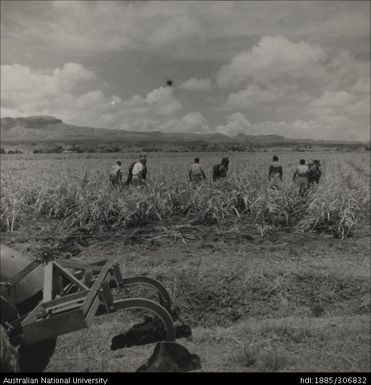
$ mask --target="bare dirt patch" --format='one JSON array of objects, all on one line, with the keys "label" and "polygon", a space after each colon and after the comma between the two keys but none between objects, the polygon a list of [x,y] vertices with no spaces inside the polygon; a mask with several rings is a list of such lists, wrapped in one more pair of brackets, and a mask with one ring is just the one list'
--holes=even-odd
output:
[{"label": "bare dirt patch", "polygon": [[[19,250],[35,255],[45,248],[51,247],[59,258],[67,257],[81,261],[95,261],[108,258],[119,263],[125,275],[145,274],[158,279],[167,287],[171,295],[182,310],[182,317],[193,327],[193,339],[180,342],[202,357],[204,371],[316,371],[341,370],[362,371],[369,370],[370,351],[370,246],[368,236],[361,233],[344,241],[325,236],[284,233],[263,235],[253,231],[243,234],[218,227],[194,226],[180,227],[174,224],[160,227],[147,226],[143,228],[127,230],[109,237],[105,234],[95,235],[80,232],[74,237],[58,239],[46,236],[44,231],[48,224],[42,224],[39,229],[27,227],[13,235],[2,237],[4,242]],[[134,371],[150,354],[153,346],[124,349],[114,352],[109,351],[110,338],[130,327],[131,315],[121,313],[94,320],[90,329],[59,337],[57,348],[48,368],[49,371]],[[38,238],[34,236],[36,232],[44,234]],[[52,222],[48,231],[53,232]],[[75,256],[70,250],[77,250]]]}]

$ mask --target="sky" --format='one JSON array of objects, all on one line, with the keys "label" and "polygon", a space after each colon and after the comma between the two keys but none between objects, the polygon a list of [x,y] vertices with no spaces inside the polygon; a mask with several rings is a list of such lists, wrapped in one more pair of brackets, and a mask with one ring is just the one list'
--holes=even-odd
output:
[{"label": "sky", "polygon": [[[163,1],[157,2],[119,1],[7,1],[1,0],[1,117],[49,115],[62,119],[69,124],[107,129],[149,131],[262,135],[282,135],[292,138],[351,140],[370,140],[370,1]],[[174,83],[167,86],[168,79]]]}]

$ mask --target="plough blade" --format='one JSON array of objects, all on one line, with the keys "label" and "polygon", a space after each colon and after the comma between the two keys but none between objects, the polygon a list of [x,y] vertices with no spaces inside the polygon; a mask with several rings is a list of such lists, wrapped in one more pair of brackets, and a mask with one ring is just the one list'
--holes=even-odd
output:
[{"label": "plough blade", "polygon": [[[165,331],[161,322],[156,318],[146,317],[145,321],[135,325],[125,333],[113,337],[111,341],[111,350],[116,350],[133,346],[138,346],[165,340]],[[180,325],[175,324],[175,338],[182,338],[191,337],[192,333],[191,328],[187,325],[180,324]]]},{"label": "plough blade", "polygon": [[196,354],[192,354],[183,346],[175,342],[164,341],[156,344],[154,351],[148,361],[137,370],[137,372],[184,372],[201,369],[200,357]]}]

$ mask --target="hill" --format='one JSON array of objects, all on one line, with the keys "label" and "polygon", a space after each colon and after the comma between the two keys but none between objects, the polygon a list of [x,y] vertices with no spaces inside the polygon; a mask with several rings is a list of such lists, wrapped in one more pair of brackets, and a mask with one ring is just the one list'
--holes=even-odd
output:
[{"label": "hill", "polygon": [[45,143],[78,144],[85,143],[112,143],[123,146],[165,146],[169,145],[176,146],[193,145],[214,146],[247,146],[251,145],[258,146],[291,145],[309,145],[318,144],[318,145],[347,143],[347,145],[354,144],[363,144],[358,142],[343,142],[335,141],[329,142],[306,139],[292,139],[277,135],[248,135],[242,134],[232,137],[217,133],[206,134],[184,133],[166,133],[158,131],[146,132],[139,132],[120,130],[91,128],[72,125],[65,123],[60,119],[50,116],[32,116],[28,117],[12,118],[9,117],[1,118],[1,140],[2,144],[14,145],[19,144],[31,144],[35,145]]}]

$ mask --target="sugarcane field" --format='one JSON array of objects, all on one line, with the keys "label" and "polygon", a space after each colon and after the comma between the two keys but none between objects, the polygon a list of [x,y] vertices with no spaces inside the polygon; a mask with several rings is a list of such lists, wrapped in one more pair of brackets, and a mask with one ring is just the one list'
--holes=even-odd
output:
[{"label": "sugarcane field", "polygon": [[[0,373],[126,373],[130,372],[255,373],[344,373],[364,382],[371,368],[370,310],[370,62],[370,2],[248,2],[119,2],[1,1],[1,176]],[[353,22],[354,29],[346,27],[345,16]]]},{"label": "sugarcane field", "polygon": [[[306,196],[302,197],[291,177],[294,172],[297,154],[282,154],[283,180],[280,189],[272,188],[267,177],[268,158],[266,153],[232,155],[227,177],[213,182],[210,172],[220,156],[202,152],[202,161],[208,180],[193,185],[187,178],[187,160],[193,156],[188,154],[153,154],[147,157],[149,177],[143,186],[113,185],[107,179],[108,171],[116,159],[122,159],[123,168],[130,168],[129,154],[91,156],[81,155],[21,155],[15,159],[4,155],[1,164],[1,213],[2,241],[25,254],[36,257],[47,249],[58,260],[94,262],[100,259],[111,259],[118,263],[125,275],[145,275],[161,281],[168,289],[173,301],[181,310],[182,317],[193,329],[192,340],[185,339],[184,344],[203,358],[203,370],[312,370],[319,365],[323,368],[367,369],[369,361],[368,337],[369,298],[369,177],[366,166],[370,154],[311,154],[321,159],[323,174],[319,183],[310,188]],[[106,370],[113,371],[139,367],[146,348],[110,351],[110,338],[122,329],[127,317],[119,314],[109,322],[95,321],[90,329],[61,336],[47,369],[58,371]],[[128,368],[121,366],[123,354]],[[296,352],[299,348],[302,352],[299,360]]]}]

